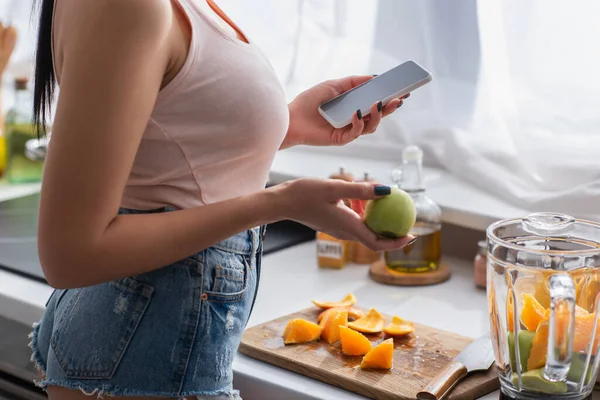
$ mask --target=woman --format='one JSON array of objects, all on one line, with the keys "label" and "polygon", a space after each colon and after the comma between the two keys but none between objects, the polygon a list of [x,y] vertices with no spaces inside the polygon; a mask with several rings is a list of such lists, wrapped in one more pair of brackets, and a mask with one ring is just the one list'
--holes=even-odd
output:
[{"label": "woman", "polygon": [[42,189],[39,222],[39,255],[47,280],[55,289],[41,322],[34,327],[32,346],[41,381],[51,400],[87,399],[90,394],[135,398],[238,399],[238,394],[232,387],[232,360],[251,311],[258,285],[264,228],[256,228],[281,219],[294,220],[342,238],[357,240],[377,251],[403,247],[412,237],[393,240],[377,238],[343,202],[343,198],[372,199],[389,193],[389,187],[318,179],[302,179],[265,189],[269,168],[277,150],[297,145],[342,145],[375,130],[381,119],[403,103],[397,98],[385,107],[375,103],[369,116],[354,115],[351,126],[334,130],[318,115],[317,105],[370,78],[354,77],[325,82],[299,95],[289,106],[270,66],[260,52],[211,0],[42,0],[35,78],[34,109],[39,121],[44,122],[56,81],[60,88]]}]

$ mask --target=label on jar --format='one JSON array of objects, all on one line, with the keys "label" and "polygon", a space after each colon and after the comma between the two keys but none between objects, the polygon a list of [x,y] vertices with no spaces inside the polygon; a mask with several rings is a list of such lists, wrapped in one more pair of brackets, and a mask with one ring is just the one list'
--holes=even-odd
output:
[{"label": "label on jar", "polygon": [[338,242],[325,240],[317,240],[317,253],[318,257],[337,259],[342,260],[344,255],[344,247],[342,242]]}]

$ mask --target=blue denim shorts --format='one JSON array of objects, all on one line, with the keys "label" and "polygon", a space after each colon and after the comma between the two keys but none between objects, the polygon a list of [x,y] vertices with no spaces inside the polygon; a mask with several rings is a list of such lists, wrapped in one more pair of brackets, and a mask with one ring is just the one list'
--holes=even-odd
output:
[{"label": "blue denim shorts", "polygon": [[[197,397],[201,399],[239,399],[239,393],[232,388],[232,362],[253,307],[259,282],[263,239],[265,227],[259,227],[236,235],[174,264],[143,274],[84,288],[55,290],[48,301],[44,316],[34,327],[31,337],[32,357],[41,373],[40,387],[57,386],[80,390],[87,394],[103,396]],[[121,209],[123,214],[173,211],[170,207],[146,212]]]}]

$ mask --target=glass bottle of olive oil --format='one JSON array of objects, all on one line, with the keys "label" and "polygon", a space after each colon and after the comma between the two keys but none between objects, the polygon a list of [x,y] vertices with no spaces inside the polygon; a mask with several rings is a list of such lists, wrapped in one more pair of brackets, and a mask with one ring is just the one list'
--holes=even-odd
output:
[{"label": "glass bottle of olive oil", "polygon": [[6,146],[7,154],[6,175],[9,182],[15,184],[41,181],[42,177],[44,162],[28,156],[26,144],[29,140],[37,138],[36,128],[33,122],[33,116],[31,110],[31,93],[28,88],[28,78],[17,78],[15,81],[15,105],[7,112],[6,119]]},{"label": "glass bottle of olive oil", "polygon": [[423,152],[418,146],[409,146],[404,150],[402,165],[392,172],[392,179],[395,185],[409,194],[414,201],[417,213],[416,222],[410,233],[419,238],[416,242],[401,249],[385,252],[384,256],[388,269],[397,272],[412,272],[416,273],[433,271],[438,268],[441,257],[441,208],[426,194],[422,170]]}]

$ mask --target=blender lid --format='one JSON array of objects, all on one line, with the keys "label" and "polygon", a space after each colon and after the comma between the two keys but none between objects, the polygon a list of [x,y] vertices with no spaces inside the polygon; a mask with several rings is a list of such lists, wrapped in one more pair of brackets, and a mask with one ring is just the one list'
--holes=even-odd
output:
[{"label": "blender lid", "polygon": [[587,255],[600,253],[600,224],[595,222],[577,219],[566,214],[543,212],[530,214],[524,218],[520,218],[498,221],[490,225],[487,230],[488,239],[507,248],[545,254],[554,253]]}]

